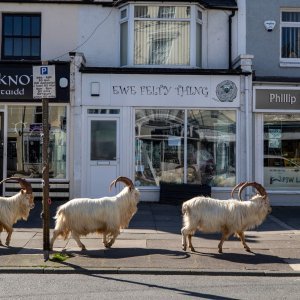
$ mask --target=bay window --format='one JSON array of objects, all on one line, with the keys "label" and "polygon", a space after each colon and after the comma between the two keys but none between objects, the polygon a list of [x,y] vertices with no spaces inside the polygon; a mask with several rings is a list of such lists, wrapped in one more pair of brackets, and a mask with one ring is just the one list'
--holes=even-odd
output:
[{"label": "bay window", "polygon": [[139,5],[130,5],[121,10],[120,35],[120,62],[121,66],[145,66],[149,65],[154,66],[196,66],[201,67],[202,58],[201,57],[202,53],[201,49],[202,45],[202,12],[196,10],[196,6],[169,6],[149,5],[145,6]]}]

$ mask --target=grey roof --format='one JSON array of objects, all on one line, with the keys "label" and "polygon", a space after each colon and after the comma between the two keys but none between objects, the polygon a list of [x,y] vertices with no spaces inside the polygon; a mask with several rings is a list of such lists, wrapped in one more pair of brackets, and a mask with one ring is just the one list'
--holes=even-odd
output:
[{"label": "grey roof", "polygon": [[[179,2],[188,3],[186,2],[198,3],[208,8],[223,9],[232,9],[236,10],[237,8],[237,4],[235,0],[196,0],[192,1],[176,0],[177,4]],[[134,0],[137,2],[172,2],[174,3],[175,1],[149,0]],[[119,0],[118,3],[119,4],[129,2],[129,0]]]},{"label": "grey roof", "polygon": [[[3,0],[5,1],[0,1],[0,3],[46,3],[69,4],[88,4],[113,5],[117,5],[129,2],[129,0],[102,0],[104,1],[98,0],[30,0],[26,1],[22,0]],[[190,2],[194,3],[198,3],[202,5],[207,8],[218,9],[228,9],[237,10],[237,4],[235,0],[202,0],[186,1],[176,0],[176,2],[181,2],[186,3]],[[138,0],[135,2],[174,2],[175,1],[161,0]]]}]

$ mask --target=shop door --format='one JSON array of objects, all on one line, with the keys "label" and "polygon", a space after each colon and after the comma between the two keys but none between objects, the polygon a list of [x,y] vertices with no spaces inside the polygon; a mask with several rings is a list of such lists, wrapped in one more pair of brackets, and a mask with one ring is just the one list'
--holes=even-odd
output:
[{"label": "shop door", "polygon": [[[0,181],[2,181],[3,177],[3,158],[4,140],[4,113],[2,112],[0,112]],[[3,191],[2,186],[0,189],[0,195],[2,195]]]},{"label": "shop door", "polygon": [[109,186],[112,181],[117,178],[119,171],[119,118],[109,118],[91,117],[89,120],[89,150],[87,188],[87,196],[95,198],[116,194],[117,190],[114,188],[109,192]]}]

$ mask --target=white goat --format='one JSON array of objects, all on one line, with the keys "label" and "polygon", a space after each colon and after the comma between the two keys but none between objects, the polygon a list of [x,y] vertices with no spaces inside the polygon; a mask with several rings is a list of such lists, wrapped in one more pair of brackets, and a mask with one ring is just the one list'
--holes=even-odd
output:
[{"label": "white goat", "polygon": [[56,238],[60,235],[66,239],[70,231],[77,244],[82,250],[86,250],[85,246],[80,240],[80,235],[86,235],[90,233],[97,232],[103,234],[103,243],[106,248],[110,248],[113,244],[116,238],[120,233],[120,229],[128,227],[130,220],[136,212],[140,194],[138,190],[134,186],[131,180],[125,177],[119,177],[110,184],[110,188],[118,182],[123,182],[126,186],[120,193],[112,197],[105,197],[97,199],[83,198],[74,199],[60,206],[57,211],[56,216],[56,223],[52,238],[50,242],[50,249],[53,249],[53,244]]},{"label": "white goat", "polygon": [[[32,189],[31,184],[24,179],[17,177],[11,177],[7,178],[0,182],[0,184],[9,180],[15,180],[20,183],[21,187],[20,192],[15,195],[11,197],[0,197],[0,235],[4,228],[8,232],[5,245],[9,246],[11,240],[11,236],[13,231],[13,226],[19,219],[27,220],[30,210],[34,208],[34,197],[32,193]],[[0,245],[2,245],[1,237],[0,239]]]},{"label": "white goat", "polygon": [[[233,234],[237,235],[240,239],[246,251],[251,251],[245,241],[244,231],[255,227],[261,224],[271,210],[268,197],[265,189],[259,184],[255,182],[242,182],[233,188],[231,194],[231,198],[238,187],[239,189],[238,195],[240,200],[233,199],[225,200],[219,200],[206,197],[196,197],[183,203],[182,207],[183,219],[183,228],[181,229],[183,250],[186,250],[187,245],[186,238],[188,238],[188,247],[193,251],[195,251],[191,241],[192,237],[197,229],[207,233],[218,232],[222,233],[221,241],[218,245],[219,253],[222,253],[222,248],[224,241]],[[240,201],[242,190],[248,186],[253,186],[259,192],[248,201]]]}]

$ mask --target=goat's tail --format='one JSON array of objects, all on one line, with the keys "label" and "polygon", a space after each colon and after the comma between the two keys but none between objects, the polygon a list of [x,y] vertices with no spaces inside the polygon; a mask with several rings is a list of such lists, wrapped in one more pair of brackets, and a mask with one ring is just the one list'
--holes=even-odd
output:
[{"label": "goat's tail", "polygon": [[182,206],[182,214],[184,215],[188,215],[190,212],[190,207],[189,206],[185,201]]},{"label": "goat's tail", "polygon": [[55,220],[56,218],[55,226],[55,230],[59,232],[59,236],[60,234],[65,240],[68,236],[70,231],[63,207],[59,207],[54,218]]}]

